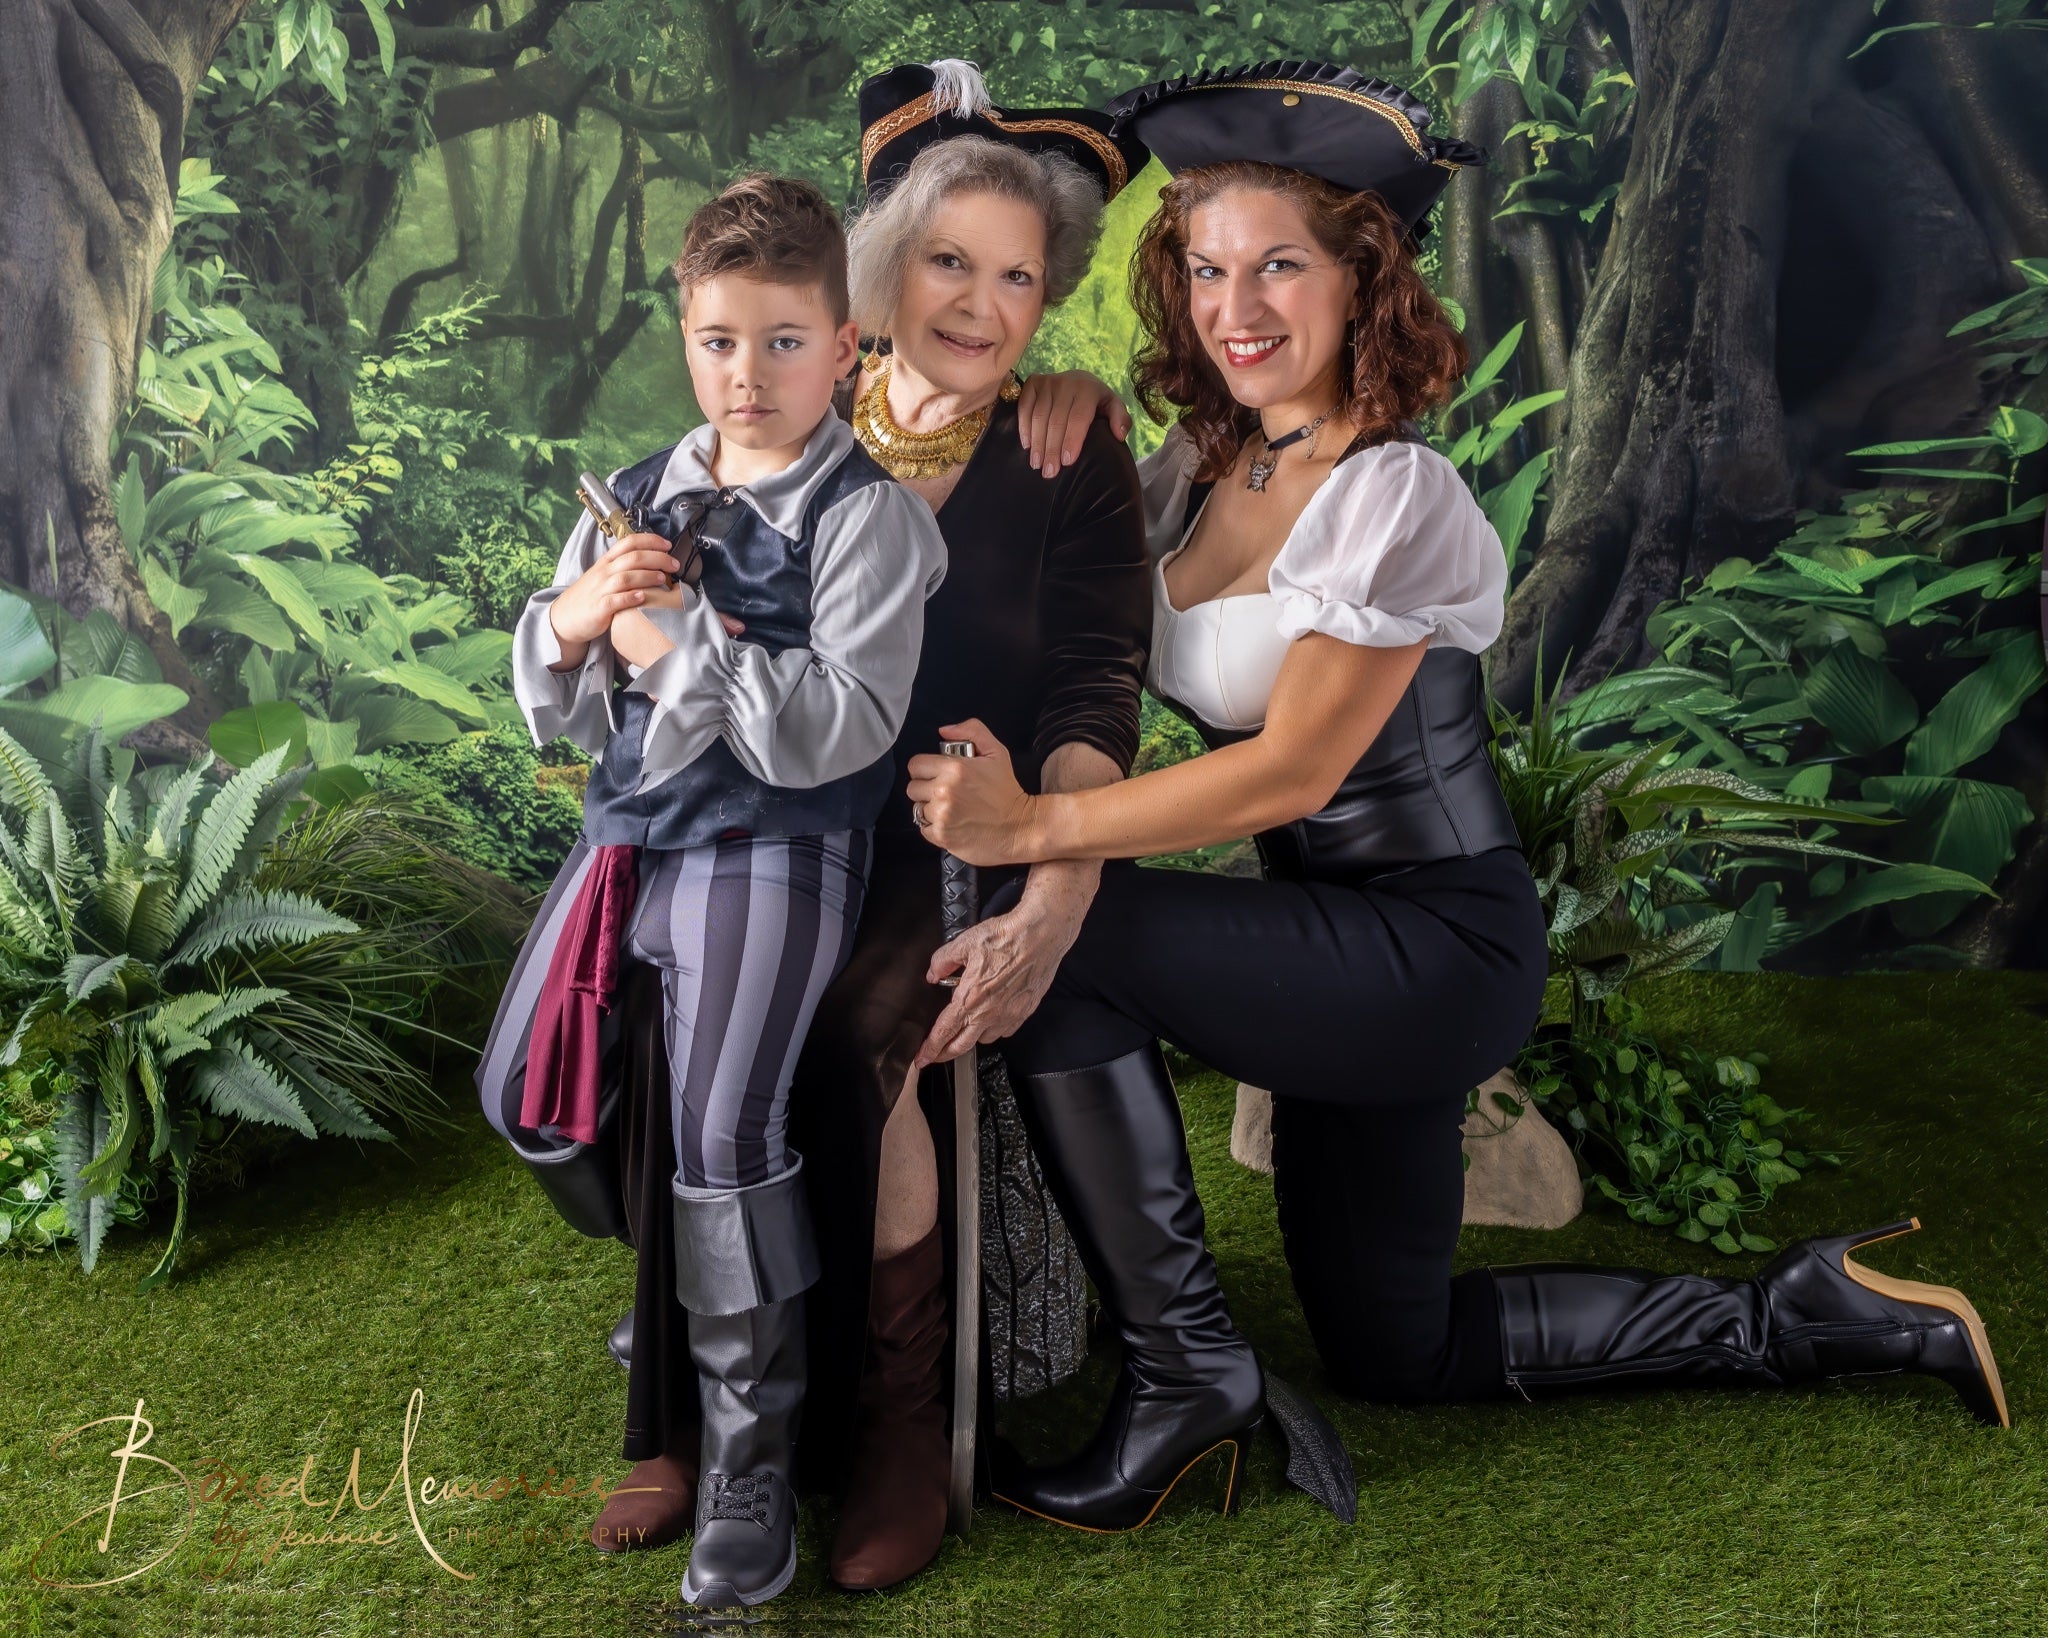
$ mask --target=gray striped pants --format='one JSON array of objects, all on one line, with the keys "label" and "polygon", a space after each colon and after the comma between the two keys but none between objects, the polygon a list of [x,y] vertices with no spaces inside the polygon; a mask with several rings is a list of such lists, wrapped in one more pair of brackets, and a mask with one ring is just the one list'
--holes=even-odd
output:
[{"label": "gray striped pants", "polygon": [[662,970],[677,1173],[687,1187],[735,1190],[787,1171],[786,1118],[794,1064],[823,991],[848,960],[871,860],[871,832],[862,830],[783,838],[733,838],[681,849],[642,849],[638,892],[625,952]]}]

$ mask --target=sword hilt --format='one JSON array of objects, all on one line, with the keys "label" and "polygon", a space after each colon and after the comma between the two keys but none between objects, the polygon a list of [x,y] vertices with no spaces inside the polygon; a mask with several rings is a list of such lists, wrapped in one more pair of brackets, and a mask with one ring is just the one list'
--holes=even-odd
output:
[{"label": "sword hilt", "polygon": [[[975,867],[945,852],[940,861],[942,938],[949,942],[975,924],[979,916],[978,883]],[[940,750],[943,755],[972,758],[977,752],[970,741],[943,741]],[[939,984],[949,988],[957,986],[960,975],[954,974],[941,979]]]}]

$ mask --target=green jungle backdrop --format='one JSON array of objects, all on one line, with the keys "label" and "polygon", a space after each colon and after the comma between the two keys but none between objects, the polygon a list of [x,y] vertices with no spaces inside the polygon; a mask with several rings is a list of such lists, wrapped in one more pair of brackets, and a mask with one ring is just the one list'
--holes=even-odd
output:
[{"label": "green jungle backdrop", "polygon": [[[1452,186],[1423,262],[1471,341],[1473,370],[1430,436],[1470,479],[1511,560],[1507,628],[1488,656],[1500,770],[1550,916],[1554,1004],[1516,1066],[1539,1107],[1570,1134],[1590,1191],[1709,1262],[1763,1251],[1774,1193],[1865,1145],[1853,1199],[1889,1213],[1893,1178],[1939,1172],[1959,1214],[1981,1213],[1973,1269],[2010,1276],[1993,1332],[2040,1308],[2007,1231],[2040,1199],[2038,973],[2048,966],[2048,728],[2041,551],[2048,486],[2048,3],[2040,0],[949,0],[915,10],[855,0],[5,0],[0,5],[0,1243],[72,1249],[89,1273],[115,1222],[150,1230],[107,1257],[155,1288],[176,1268],[195,1197],[236,1184],[308,1137],[384,1141],[448,1121],[513,947],[580,822],[581,754],[531,744],[508,690],[509,623],[556,562],[578,468],[608,469],[674,440],[695,421],[667,267],[692,207],[742,168],[797,172],[852,203],[858,81],[902,60],[975,59],[1001,104],[1091,103],[1170,72],[1276,57],[1337,59],[1410,86],[1494,160]],[[1163,175],[1151,168],[1113,206],[1094,272],[1041,330],[1026,364],[1124,378],[1134,333],[1124,269]],[[1857,1561],[1810,1630],[1848,1631],[1945,1583],[1883,1576],[1890,1525],[1831,1539],[1791,1494],[1748,1520],[1764,1565]],[[30,1372],[108,1321],[44,1259],[43,1284],[9,1265],[42,1329],[9,1356]],[[1728,1496],[1637,1512],[1624,1451],[1600,1539],[1631,1565]],[[570,1333],[583,1361],[622,1289],[584,1246]],[[1557,1590],[1558,1631],[1668,1631],[1656,1612],[1600,1626],[1607,1582]],[[277,1278],[259,1259],[210,1289],[238,1328],[260,1327]],[[1229,1093],[1183,1067],[1215,1195]],[[1216,1219],[1248,1268],[1275,1262],[1261,1194]],[[466,1189],[511,1189],[501,1145],[434,1148]],[[1866,1087],[1889,1051],[1942,1055],[1944,1079]],[[1982,1573],[2019,1596],[2048,1582],[2037,1540]],[[1148,704],[1143,767],[1190,753],[1188,732]],[[1574,1472],[1577,1420],[1531,1435],[1527,1460]],[[1929,1493],[1991,1496],[1960,1445]],[[1626,1259],[1643,1236],[1607,1213],[1582,1242]],[[267,1190],[220,1245],[238,1244],[289,1202]],[[1813,1140],[1761,1084],[1822,1105]],[[1869,1471],[1900,1472],[1905,1439],[1865,1446]],[[1164,862],[1242,870],[1241,845]],[[1558,1491],[1546,1530],[1572,1534],[1580,1502]],[[1409,1499],[1426,1525],[1450,1504],[1426,1484]],[[1970,1535],[1958,1510],[1903,1530]],[[0,1441],[0,1472],[19,1478],[29,1446]],[[462,1277],[509,1299],[488,1258]],[[402,1202],[376,1234],[410,1245]],[[1862,1005],[1861,1057],[1837,1050]],[[152,1327],[126,1292],[119,1327]]]}]

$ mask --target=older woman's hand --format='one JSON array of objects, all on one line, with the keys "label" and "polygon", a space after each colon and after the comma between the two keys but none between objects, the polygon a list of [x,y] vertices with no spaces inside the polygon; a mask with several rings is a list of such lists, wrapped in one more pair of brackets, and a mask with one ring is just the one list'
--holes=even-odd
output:
[{"label": "older woman's hand", "polygon": [[1057,868],[1036,874],[1031,888],[1017,908],[979,923],[940,947],[931,959],[926,980],[933,983],[956,971],[961,977],[949,1004],[935,1021],[915,1060],[918,1067],[951,1061],[976,1046],[1008,1038],[1034,1013],[1079,933],[1095,892],[1096,873]]},{"label": "older woman's hand", "polygon": [[1025,380],[1018,403],[1017,425],[1022,445],[1045,477],[1051,478],[1078,458],[1091,423],[1105,415],[1116,438],[1126,439],[1134,422],[1130,412],[1114,389],[1089,372],[1079,370],[1035,375]]},{"label": "older woman's hand", "polygon": [[1008,751],[977,718],[962,724],[941,726],[942,739],[972,741],[977,755],[971,758],[934,754],[913,755],[908,764],[907,793],[911,800],[913,818],[928,841],[968,863],[978,866],[1030,862],[1037,799],[1024,792],[1015,777]]}]

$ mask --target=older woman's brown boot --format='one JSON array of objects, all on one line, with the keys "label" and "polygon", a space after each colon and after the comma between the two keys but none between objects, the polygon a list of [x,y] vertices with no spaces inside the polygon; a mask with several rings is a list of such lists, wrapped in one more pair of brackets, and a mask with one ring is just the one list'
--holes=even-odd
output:
[{"label": "older woman's brown boot", "polygon": [[834,1541],[830,1569],[831,1580],[846,1590],[876,1590],[904,1581],[932,1562],[944,1538],[951,1457],[942,1394],[942,1362],[948,1339],[941,1240],[937,1225],[915,1246],[875,1263],[870,1298],[869,1353],[859,1392],[859,1418],[852,1478]]},{"label": "older woman's brown boot", "polygon": [[694,1527],[698,1482],[698,1424],[694,1417],[688,1418],[667,1453],[636,1463],[620,1484],[612,1489],[590,1531],[590,1540],[600,1551],[615,1552],[658,1548],[689,1535]]}]

